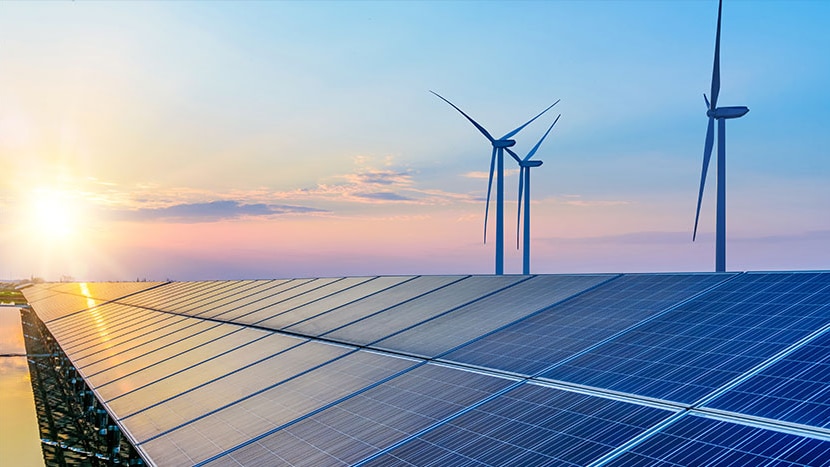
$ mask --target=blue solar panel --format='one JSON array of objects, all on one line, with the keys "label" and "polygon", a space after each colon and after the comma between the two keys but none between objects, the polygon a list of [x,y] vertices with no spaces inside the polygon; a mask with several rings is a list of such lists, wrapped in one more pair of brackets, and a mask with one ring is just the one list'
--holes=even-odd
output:
[{"label": "blue solar panel", "polygon": [[350,465],[378,451],[388,447],[515,383],[510,380],[429,364],[423,365],[307,418],[232,450],[214,459],[209,465],[226,465],[236,462],[242,465]]},{"label": "blue solar panel", "polygon": [[830,316],[820,307],[809,304],[811,300],[820,301],[830,288],[830,273],[768,273],[764,274],[743,274],[700,296],[544,373],[543,377],[687,403],[696,401],[829,322]]},{"label": "blue solar panel", "polygon": [[369,461],[366,465],[486,465],[499,466],[554,465],[586,465],[608,453],[671,415],[671,411],[576,393],[530,384],[524,384],[392,449]]},{"label": "blue solar panel", "polygon": [[[830,427],[830,333],[826,332],[786,357],[713,400],[707,406],[756,416],[821,427]],[[825,309],[830,313],[830,305]]]},{"label": "blue solar panel", "polygon": [[648,275],[637,274],[622,276],[541,313],[518,322],[450,353],[441,359],[522,374],[531,375],[543,370],[558,361],[599,342],[651,315],[692,296],[732,276],[732,274],[674,274]]},{"label": "blue solar panel", "polygon": [[539,311],[614,277],[609,275],[550,275],[548,276],[535,276],[446,313],[432,316],[418,324],[377,342],[371,344],[372,347],[420,356],[435,357],[502,327]]},{"label": "blue solar panel", "polygon": [[830,464],[830,441],[806,437],[690,415],[683,417],[626,451],[606,465],[630,466],[649,465],[706,466],[714,465],[747,466],[772,465],[777,466],[821,466]]}]

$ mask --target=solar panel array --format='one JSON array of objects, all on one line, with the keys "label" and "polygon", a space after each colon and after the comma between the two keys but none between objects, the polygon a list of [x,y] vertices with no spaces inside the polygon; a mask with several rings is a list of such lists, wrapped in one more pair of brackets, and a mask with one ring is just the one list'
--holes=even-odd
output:
[{"label": "solar panel array", "polygon": [[767,272],[763,273],[543,275],[537,276],[402,276],[152,283],[45,284],[24,289],[27,299],[83,378],[145,460],[152,465],[755,465],[830,465],[830,272]]}]

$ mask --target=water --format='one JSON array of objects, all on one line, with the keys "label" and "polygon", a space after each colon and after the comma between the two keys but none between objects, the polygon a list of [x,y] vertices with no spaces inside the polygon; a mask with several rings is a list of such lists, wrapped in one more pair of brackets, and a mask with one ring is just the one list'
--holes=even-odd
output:
[{"label": "water", "polygon": [[0,460],[0,464],[11,466],[44,466],[44,460],[40,442],[37,418],[32,390],[20,317],[20,309],[12,306],[0,306],[0,409]]}]

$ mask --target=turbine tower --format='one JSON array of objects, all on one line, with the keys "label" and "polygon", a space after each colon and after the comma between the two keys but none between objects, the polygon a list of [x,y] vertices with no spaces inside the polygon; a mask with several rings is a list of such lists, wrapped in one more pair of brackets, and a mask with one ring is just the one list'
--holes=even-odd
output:
[{"label": "turbine tower", "polygon": [[719,0],[718,16],[711,89],[711,102],[704,93],[704,98],[707,108],[706,114],[709,118],[705,142],[702,168],[693,235],[693,241],[695,240],[706,176],[714,142],[714,124],[716,119],[718,123],[717,185],[716,243],[716,272],[724,272],[726,268],[726,146],[725,120],[743,117],[749,110],[746,106],[717,107],[717,103],[720,86],[720,48],[721,26],[722,0]]},{"label": "turbine tower", "polygon": [[519,247],[519,233],[521,221],[522,209],[522,199],[524,195],[524,214],[523,247],[523,274],[526,275],[530,274],[530,168],[541,166],[543,162],[540,160],[531,160],[531,158],[537,151],[544,140],[548,135],[561,116],[561,113],[555,120],[537,143],[522,160],[509,148],[505,148],[512,157],[518,161],[520,169],[518,192],[517,215],[517,250]]},{"label": "turbine tower", "polygon": [[429,91],[454,108],[471,122],[490,142],[493,148],[491,157],[486,206],[485,210],[484,241],[486,243],[487,222],[489,213],[489,206],[494,170],[497,166],[496,230],[495,274],[502,275],[504,271],[504,218],[503,214],[504,194],[504,149],[513,146],[516,142],[511,138],[559,102],[558,100],[534,117],[522,125],[498,139],[493,138],[489,132],[454,104],[437,93]]}]

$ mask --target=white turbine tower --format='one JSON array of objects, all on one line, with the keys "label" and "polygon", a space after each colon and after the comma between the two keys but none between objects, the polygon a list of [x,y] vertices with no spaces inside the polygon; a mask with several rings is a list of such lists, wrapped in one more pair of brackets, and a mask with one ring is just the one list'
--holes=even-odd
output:
[{"label": "white turbine tower", "polygon": [[489,210],[489,204],[494,171],[494,167],[497,167],[496,228],[495,274],[500,275],[504,273],[504,218],[503,214],[504,194],[504,149],[515,145],[515,140],[509,139],[516,134],[559,102],[559,100],[522,125],[498,139],[493,138],[489,132],[454,104],[437,93],[429,91],[454,108],[471,122],[490,142],[493,148],[491,158],[485,214],[484,235],[484,240],[486,244],[486,233]]},{"label": "white turbine tower", "polygon": [[693,235],[693,241],[695,240],[705,182],[714,142],[714,121],[718,120],[717,188],[716,239],[716,272],[724,272],[726,268],[726,147],[725,120],[743,117],[749,110],[746,106],[717,107],[717,103],[720,86],[720,47],[722,0],[719,0],[717,27],[711,90],[711,102],[704,93],[704,99],[708,109],[707,114],[709,119],[705,142],[703,161]]},{"label": "white turbine tower", "polygon": [[542,143],[548,135],[561,116],[560,113],[541,138],[522,160],[509,148],[505,148],[512,157],[518,161],[520,168],[518,191],[517,216],[517,250],[519,247],[519,233],[521,221],[522,209],[522,199],[524,195],[524,206],[523,255],[523,275],[530,275],[530,177],[531,168],[540,166],[544,163],[540,160],[531,160],[531,158],[537,151]]}]

